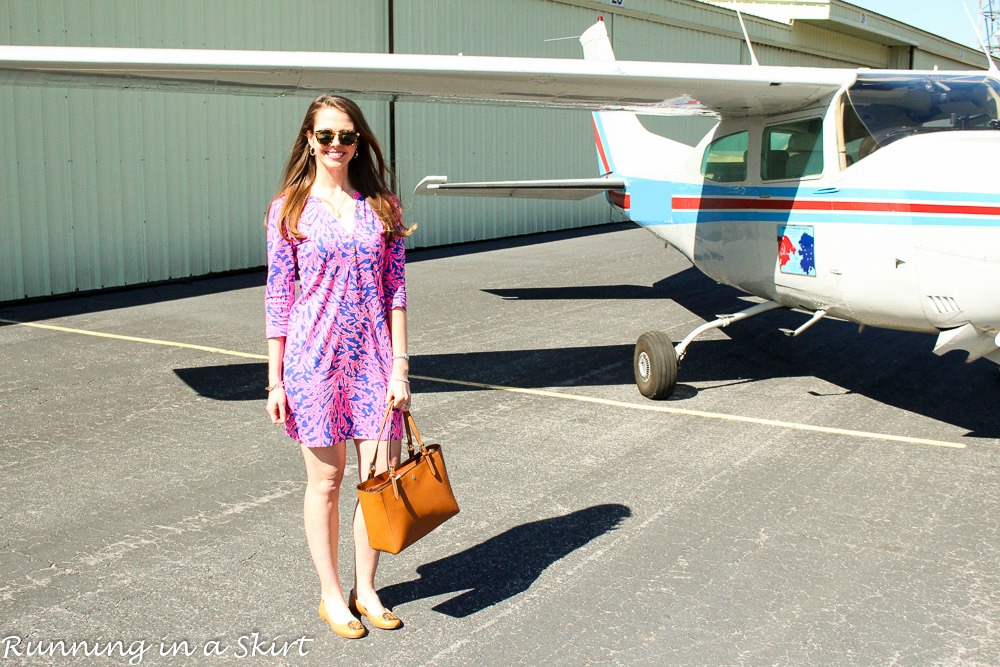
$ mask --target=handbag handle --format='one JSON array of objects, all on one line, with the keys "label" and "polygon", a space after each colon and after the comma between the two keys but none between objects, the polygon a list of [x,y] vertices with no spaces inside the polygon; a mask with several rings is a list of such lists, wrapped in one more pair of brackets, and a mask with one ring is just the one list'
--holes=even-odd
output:
[{"label": "handbag handle", "polygon": [[407,437],[407,444],[410,457],[414,456],[413,440],[415,439],[422,452],[426,453],[426,448],[421,437],[411,413],[407,410],[403,411],[404,425]]},{"label": "handbag handle", "polygon": [[[404,425],[406,433],[407,447],[409,455],[412,458],[415,452],[413,443],[414,439],[413,434],[416,433],[416,440],[422,452],[426,450],[411,414],[408,410],[403,410]],[[378,443],[382,441],[382,436],[393,410],[392,403],[388,404],[376,438],[376,447],[369,467],[368,476],[365,481],[372,479],[375,475],[376,464],[378,448]],[[389,463],[389,447],[387,441],[386,454],[387,468],[391,475],[394,471],[394,467]]]}]

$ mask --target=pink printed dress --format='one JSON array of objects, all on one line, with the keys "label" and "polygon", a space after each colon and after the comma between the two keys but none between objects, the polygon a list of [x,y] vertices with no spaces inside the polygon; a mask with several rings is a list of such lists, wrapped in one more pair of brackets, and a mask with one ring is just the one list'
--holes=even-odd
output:
[{"label": "pink printed dress", "polygon": [[[286,336],[283,380],[289,411],[286,427],[288,436],[310,447],[325,447],[350,439],[375,439],[386,407],[386,393],[393,362],[389,320],[392,308],[406,308],[404,239],[385,240],[382,222],[358,193],[354,230],[347,229],[317,197],[308,197],[298,227],[307,239],[286,241],[281,235],[277,223],[284,197],[272,201],[267,218],[268,277],[265,292],[266,338]],[[399,411],[394,411],[391,438],[399,439],[403,430]],[[299,295],[295,296],[296,268],[299,276]]]}]

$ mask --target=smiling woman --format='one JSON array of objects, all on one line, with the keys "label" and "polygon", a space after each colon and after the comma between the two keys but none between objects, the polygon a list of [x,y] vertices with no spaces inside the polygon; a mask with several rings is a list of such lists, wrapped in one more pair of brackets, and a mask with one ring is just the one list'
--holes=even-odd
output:
[{"label": "smiling woman", "polygon": [[352,612],[366,616],[374,626],[389,630],[402,626],[400,620],[382,605],[373,585],[379,553],[370,547],[363,514],[354,507],[355,583],[345,603],[338,570],[339,495],[346,463],[346,441],[352,439],[359,457],[398,464],[402,425],[399,412],[394,413],[389,441],[381,441],[383,418],[387,404],[396,409],[410,409],[403,238],[413,231],[403,226],[399,200],[387,185],[388,173],[381,148],[358,105],[346,98],[326,95],[316,98],[308,110],[294,142],[281,189],[267,215],[268,276],[265,293],[268,348],[268,415],[299,443],[306,467],[307,483],[304,506],[306,537],[322,588],[319,614],[336,634],[350,638],[363,637],[367,630]]}]

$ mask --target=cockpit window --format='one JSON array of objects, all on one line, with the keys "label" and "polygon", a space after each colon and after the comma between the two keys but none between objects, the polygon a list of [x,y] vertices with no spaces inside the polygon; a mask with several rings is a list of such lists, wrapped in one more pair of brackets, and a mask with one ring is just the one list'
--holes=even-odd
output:
[{"label": "cockpit window", "polygon": [[930,74],[917,76],[870,73],[861,75],[847,92],[843,116],[844,148],[848,165],[863,159],[879,148],[905,136],[930,132],[999,129],[1000,85],[994,80],[980,74],[960,75]]},{"label": "cockpit window", "polygon": [[768,127],[764,130],[761,171],[763,180],[796,179],[820,175],[824,164],[822,134],[822,118],[791,121]]},{"label": "cockpit window", "polygon": [[749,134],[746,130],[714,139],[704,153],[701,169],[703,175],[706,179],[718,182],[740,182],[747,179],[747,155],[749,143]]}]

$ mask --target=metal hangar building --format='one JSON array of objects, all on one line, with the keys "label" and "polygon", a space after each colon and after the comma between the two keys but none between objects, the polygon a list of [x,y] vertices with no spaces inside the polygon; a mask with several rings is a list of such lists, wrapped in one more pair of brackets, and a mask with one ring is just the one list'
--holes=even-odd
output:
[{"label": "metal hangar building", "polygon": [[[309,100],[302,98],[0,85],[0,302],[185,278],[261,267],[265,261],[263,218]],[[0,41],[4,44],[449,54],[582,58],[576,37],[603,15],[619,60],[750,63],[735,7],[743,9],[751,41],[762,64],[838,67],[974,69],[986,67],[983,53],[839,0],[753,0],[706,2],[698,0],[287,0],[177,0],[166,4],[157,0],[7,0],[0,5]],[[418,248],[601,224],[613,220],[614,212],[602,197],[576,202],[412,197],[413,186],[426,174],[447,174],[453,181],[585,177],[597,174],[590,116],[584,112],[503,107],[364,102],[365,113],[391,157],[408,222],[421,224],[409,245]],[[647,118],[650,129],[693,144],[711,127],[710,119]]]}]

